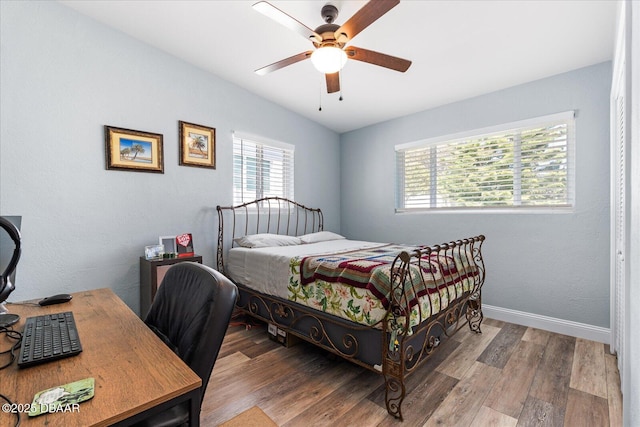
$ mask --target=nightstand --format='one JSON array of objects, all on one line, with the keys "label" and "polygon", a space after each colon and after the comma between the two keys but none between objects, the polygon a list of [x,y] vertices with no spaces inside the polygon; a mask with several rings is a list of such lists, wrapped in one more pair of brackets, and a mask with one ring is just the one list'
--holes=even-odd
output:
[{"label": "nightstand", "polygon": [[182,262],[189,261],[202,263],[202,256],[198,255],[194,256],[153,260],[149,260],[144,257],[140,257],[140,316],[143,320],[146,316],[157,291],[168,269],[173,265]]}]

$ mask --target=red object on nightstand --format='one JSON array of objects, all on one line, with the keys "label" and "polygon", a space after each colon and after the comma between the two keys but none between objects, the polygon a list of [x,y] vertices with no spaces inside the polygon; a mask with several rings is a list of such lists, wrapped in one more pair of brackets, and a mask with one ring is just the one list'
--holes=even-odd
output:
[{"label": "red object on nightstand", "polygon": [[176,241],[177,253],[179,258],[186,257],[190,257],[194,255],[193,242],[191,233],[187,233],[176,236]]}]

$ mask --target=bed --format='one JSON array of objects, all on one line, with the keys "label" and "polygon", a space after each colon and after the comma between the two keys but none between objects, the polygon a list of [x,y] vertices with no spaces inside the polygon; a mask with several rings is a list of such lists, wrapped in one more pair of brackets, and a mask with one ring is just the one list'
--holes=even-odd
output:
[{"label": "bed", "polygon": [[405,380],[437,350],[443,340],[451,336],[467,324],[472,331],[480,334],[483,317],[481,306],[481,289],[485,279],[485,268],[481,249],[485,238],[481,235],[435,245],[411,245],[349,240],[338,234],[323,230],[323,215],[321,210],[279,197],[268,197],[235,206],[217,207],[218,217],[217,268],[237,285],[239,290],[238,308],[249,315],[273,325],[291,335],[300,338],[383,376],[385,384],[385,401],[388,413],[402,420],[402,402],[406,395]]}]

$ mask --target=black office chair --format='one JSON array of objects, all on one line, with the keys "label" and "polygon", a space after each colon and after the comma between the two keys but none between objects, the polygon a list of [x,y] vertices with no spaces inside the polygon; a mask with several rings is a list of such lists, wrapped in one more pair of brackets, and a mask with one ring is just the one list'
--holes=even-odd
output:
[{"label": "black office chair", "polygon": [[[167,272],[159,288],[144,322],[202,379],[200,398],[201,403],[231,317],[238,293],[236,285],[216,270],[195,262],[184,262],[173,265]],[[185,403],[175,406],[161,413],[144,420],[135,425],[159,427],[187,425],[189,421],[189,406]]]}]

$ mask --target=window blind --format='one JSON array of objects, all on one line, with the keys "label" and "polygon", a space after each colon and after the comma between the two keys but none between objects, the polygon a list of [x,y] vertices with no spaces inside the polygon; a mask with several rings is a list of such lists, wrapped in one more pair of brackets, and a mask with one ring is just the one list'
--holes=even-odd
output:
[{"label": "window blind", "polygon": [[234,204],[245,203],[259,198],[277,196],[293,200],[294,194],[294,145],[277,142],[258,142],[259,137],[245,137],[234,133],[233,140],[233,192]]},{"label": "window blind", "polygon": [[396,178],[397,184],[396,209],[403,210],[449,208],[547,207],[561,207],[572,206],[574,202],[573,166],[574,126],[573,112],[569,112],[505,125],[488,130],[474,131],[462,136],[447,137],[396,146]]}]

